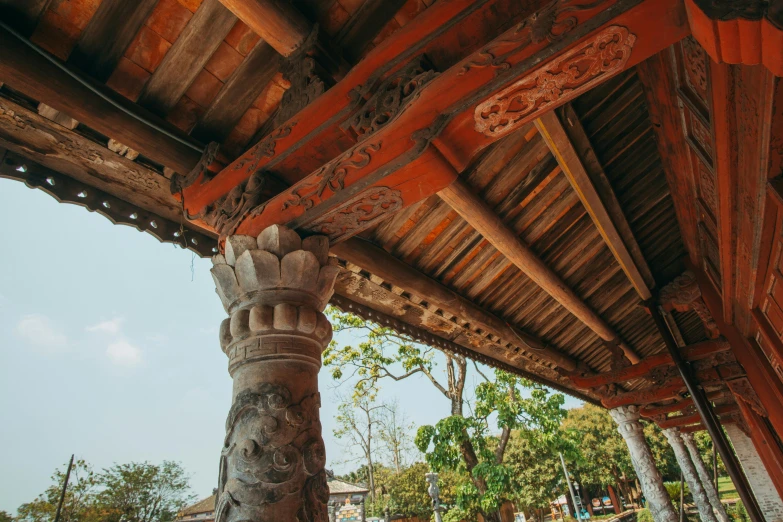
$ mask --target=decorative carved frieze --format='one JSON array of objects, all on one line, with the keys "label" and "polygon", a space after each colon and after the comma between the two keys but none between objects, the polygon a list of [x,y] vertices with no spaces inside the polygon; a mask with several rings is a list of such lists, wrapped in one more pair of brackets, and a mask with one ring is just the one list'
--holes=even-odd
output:
[{"label": "decorative carved frieze", "polygon": [[472,58],[461,67],[459,74],[462,75],[473,69],[488,67],[495,69],[496,74],[511,67],[507,60],[513,54],[518,52],[531,44],[537,44],[546,40],[551,43],[558,41],[579,24],[577,18],[570,13],[592,9],[600,2],[591,2],[584,4],[571,0],[552,0],[551,2],[517,25],[512,33],[503,38],[495,40],[480,50],[477,58]]},{"label": "decorative carved frieze", "polygon": [[246,169],[252,173],[255,171],[262,158],[274,158],[277,141],[289,135],[296,124],[295,120],[293,122],[283,124],[252,147],[242,158],[233,165],[232,170],[241,170]]},{"label": "decorative carved frieze", "polygon": [[325,470],[325,452],[319,418],[320,397],[317,384],[322,352],[332,338],[332,328],[322,311],[331,296],[339,268],[328,254],[328,239],[322,236],[312,236],[303,240],[292,230],[279,226],[266,228],[258,237],[236,235],[226,238],[225,254],[214,256],[212,272],[218,294],[229,317],[222,322],[219,335],[221,347],[229,359],[229,372],[234,380],[233,403],[226,422],[226,435],[220,461],[218,496],[215,512],[216,522],[240,522],[250,520],[296,520],[300,522],[322,522],[326,520],[328,495]]},{"label": "decorative carved frieze", "polygon": [[356,113],[341,126],[345,130],[350,128],[360,141],[364,139],[391,121],[405,110],[408,105],[419,96],[423,87],[438,75],[426,59],[422,56],[415,59],[409,64],[393,74],[381,84],[375,92],[362,106]]},{"label": "decorative carved frieze", "polygon": [[755,391],[747,378],[740,378],[726,381],[727,385],[735,397],[735,398],[744,402],[755,412],[760,416],[767,417],[767,412]]},{"label": "decorative carved frieze", "polygon": [[203,257],[212,256],[217,250],[217,241],[213,238],[191,229],[184,228],[182,224],[152,213],[96,188],[12,154],[8,153],[0,167],[0,177],[22,181],[27,187],[40,189],[53,197],[59,202],[75,204],[102,215],[115,224],[127,225],[150,234],[162,242],[175,244],[189,249]]},{"label": "decorative carved frieze", "polygon": [[198,219],[208,224],[222,236],[232,235],[245,216],[254,212],[261,212],[268,195],[264,192],[269,188],[270,182],[267,172],[257,171],[246,181],[233,188],[229,193],[208,206],[201,212],[195,215],[186,215],[189,220]]},{"label": "decorative carved frieze", "polygon": [[692,310],[696,312],[703,324],[708,337],[712,339],[717,339],[720,335],[717,325],[702,298],[700,289],[694,272],[687,271],[662,288],[659,294],[659,302],[664,309],[668,311],[675,310],[682,312]]},{"label": "decorative carved frieze", "polygon": [[372,154],[381,149],[382,141],[377,143],[363,144],[354,147],[323,166],[312,175],[308,176],[305,181],[294,186],[291,190],[291,196],[283,205],[283,210],[292,206],[302,206],[306,210],[312,208],[318,203],[327,188],[334,193],[344,190],[344,181],[349,169],[360,169],[369,165],[372,160]]},{"label": "decorative carved frieze", "polygon": [[186,175],[181,175],[177,173],[173,174],[171,178],[170,190],[172,194],[181,193],[183,189],[191,186],[202,174],[207,181],[215,175],[210,173],[210,167],[214,162],[219,151],[219,144],[215,142],[211,142],[204,150],[198,164]]},{"label": "decorative carved frieze", "polygon": [[315,27],[307,39],[297,51],[283,62],[281,69],[283,79],[289,82],[290,86],[282,96],[278,110],[274,117],[274,127],[279,127],[326,91],[327,84],[330,80],[328,74],[322,71],[313,55],[316,49],[318,37],[318,27]]},{"label": "decorative carved frieze", "polygon": [[556,104],[561,104],[576,97],[598,83],[623,70],[630,56],[636,37],[624,27],[610,26],[599,33],[591,40],[569,51],[519,80],[478,105],[474,111],[475,129],[488,136],[497,137],[505,135],[524,124],[538,112]]},{"label": "decorative carved frieze", "polygon": [[309,231],[327,236],[333,244],[354,235],[393,214],[403,208],[403,201],[400,191],[384,187],[373,187],[314,221],[306,227]]}]

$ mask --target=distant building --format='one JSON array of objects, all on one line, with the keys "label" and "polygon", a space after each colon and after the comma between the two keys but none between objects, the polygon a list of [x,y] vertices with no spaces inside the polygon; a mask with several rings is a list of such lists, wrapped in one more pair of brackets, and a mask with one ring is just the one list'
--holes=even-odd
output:
[{"label": "distant building", "polygon": [[215,503],[216,495],[215,493],[186,508],[180,512],[176,520],[177,521],[185,521],[214,522],[215,518]]},{"label": "distant building", "polygon": [[[366,488],[358,485],[345,482],[335,478],[333,473],[327,470],[327,481],[330,493],[329,504],[338,508],[345,506],[347,499],[351,505],[360,506],[370,491]],[[214,522],[215,518],[216,492],[213,492],[213,494],[182,510],[176,519],[177,522],[187,522],[191,521],[204,522]]]}]

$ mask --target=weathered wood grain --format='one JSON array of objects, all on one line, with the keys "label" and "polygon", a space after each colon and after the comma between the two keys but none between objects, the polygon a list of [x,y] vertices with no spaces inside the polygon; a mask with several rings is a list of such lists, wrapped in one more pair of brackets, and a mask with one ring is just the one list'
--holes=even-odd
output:
[{"label": "weathered wood grain", "polygon": [[76,45],[68,60],[69,64],[81,70],[101,82],[107,81],[112,72],[143,24],[157,4],[159,0],[103,0],[88,24],[82,32]]},{"label": "weathered wood grain", "polygon": [[145,85],[138,99],[138,104],[160,116],[165,116],[187,90],[215,51],[237,21],[236,17],[217,0],[204,0],[183,31],[166,54],[158,67]]}]

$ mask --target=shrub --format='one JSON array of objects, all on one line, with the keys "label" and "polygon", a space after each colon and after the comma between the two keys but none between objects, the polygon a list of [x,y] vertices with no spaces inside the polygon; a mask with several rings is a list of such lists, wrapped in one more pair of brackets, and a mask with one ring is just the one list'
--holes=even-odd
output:
[{"label": "shrub", "polygon": [[734,507],[727,509],[727,513],[730,517],[730,518],[736,522],[749,522],[749,516],[744,505],[741,500],[737,502]]},{"label": "shrub", "polygon": [[649,509],[645,508],[637,512],[637,522],[654,522],[652,515]]}]

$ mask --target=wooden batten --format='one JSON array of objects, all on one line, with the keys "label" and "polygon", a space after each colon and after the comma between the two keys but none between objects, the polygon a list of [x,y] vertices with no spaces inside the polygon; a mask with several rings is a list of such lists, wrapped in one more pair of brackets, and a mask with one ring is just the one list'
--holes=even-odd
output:
[{"label": "wooden batten", "polygon": [[288,56],[295,52],[304,42],[310,33],[312,27],[309,21],[290,3],[285,1],[263,0],[219,0],[223,5],[231,11],[265,41],[283,56]]}]

